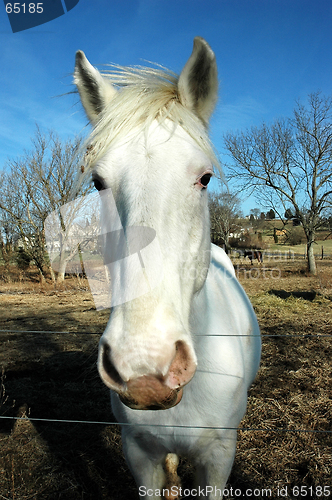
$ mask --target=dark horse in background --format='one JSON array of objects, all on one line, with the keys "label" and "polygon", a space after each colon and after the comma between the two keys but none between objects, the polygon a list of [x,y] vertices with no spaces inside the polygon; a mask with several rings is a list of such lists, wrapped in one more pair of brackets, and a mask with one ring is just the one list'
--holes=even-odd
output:
[{"label": "dark horse in background", "polygon": [[263,253],[259,250],[246,250],[244,253],[244,258],[247,257],[248,257],[251,262],[251,266],[253,264],[253,260],[257,259],[258,262],[262,263],[263,261]]}]

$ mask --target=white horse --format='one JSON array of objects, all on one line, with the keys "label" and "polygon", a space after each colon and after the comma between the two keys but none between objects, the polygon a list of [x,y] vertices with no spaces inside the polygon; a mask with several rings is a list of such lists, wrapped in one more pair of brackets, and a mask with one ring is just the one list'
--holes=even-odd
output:
[{"label": "white horse", "polygon": [[113,414],[122,425],[122,441],[125,456],[142,498],[181,498],[180,483],[176,473],[179,456],[188,456],[196,467],[198,481],[194,496],[212,499],[221,498],[234,460],[238,426],[246,410],[248,388],[254,379],[259,366],[261,348],[258,324],[249,300],[236,278],[231,262],[223,251],[210,243],[207,187],[217,161],[207,135],[207,124],[217,99],[217,70],[214,53],[204,39],[197,37],[190,57],[179,77],[164,69],[113,67],[102,75],[88,61],[82,51],[76,53],[75,81],[84,107],[93,128],[90,138],[90,163],[85,173],[91,176],[98,190],[111,188],[124,229],[134,226],[146,226],[155,230],[163,257],[163,273],[161,283],[146,294],[112,309],[107,327],[100,341],[98,367],[101,378],[110,389]]}]

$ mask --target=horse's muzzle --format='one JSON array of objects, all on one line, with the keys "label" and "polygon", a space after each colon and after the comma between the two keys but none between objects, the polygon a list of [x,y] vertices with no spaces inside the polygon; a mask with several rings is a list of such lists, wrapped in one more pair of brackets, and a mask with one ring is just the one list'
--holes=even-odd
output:
[{"label": "horse's muzzle", "polygon": [[111,349],[107,343],[103,342],[100,346],[98,365],[100,375],[104,383],[111,389],[118,393],[121,401],[127,406],[133,409],[146,410],[157,410],[168,409],[178,404],[181,400],[183,392],[183,387],[190,381],[194,374],[196,369],[196,360],[193,356],[190,349],[187,344],[182,341],[177,341],[174,347],[174,356],[170,363],[168,371],[164,376],[160,373],[151,373],[147,367],[147,374],[135,376],[125,381],[115,367],[112,358]]},{"label": "horse's muzzle", "polygon": [[[183,393],[183,389],[171,389],[164,385],[160,386],[155,394],[152,388],[152,386],[156,387],[155,381],[150,377],[143,377],[135,380],[135,387],[129,382],[127,385],[129,390],[127,392],[119,394],[120,400],[127,406],[132,409],[143,410],[165,410],[177,405],[181,401]],[[146,385],[147,391],[141,388]]]}]

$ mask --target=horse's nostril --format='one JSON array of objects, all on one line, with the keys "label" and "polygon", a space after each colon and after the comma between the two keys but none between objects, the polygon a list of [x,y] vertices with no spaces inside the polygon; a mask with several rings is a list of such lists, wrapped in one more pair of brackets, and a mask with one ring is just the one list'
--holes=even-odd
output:
[{"label": "horse's nostril", "polygon": [[117,383],[115,384],[123,385],[123,380],[114,366],[111,360],[111,349],[108,344],[104,344],[103,348],[102,357],[102,363],[103,369],[113,382]]}]

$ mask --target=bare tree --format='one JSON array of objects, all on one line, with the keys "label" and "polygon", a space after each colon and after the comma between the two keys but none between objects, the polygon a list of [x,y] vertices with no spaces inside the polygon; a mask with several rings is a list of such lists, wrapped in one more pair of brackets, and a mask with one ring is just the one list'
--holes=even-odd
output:
[{"label": "bare tree", "polygon": [[239,227],[239,223],[238,220],[241,215],[240,206],[240,199],[235,195],[226,190],[219,192],[211,192],[209,196],[209,203],[211,227],[211,235],[213,243],[224,244],[227,251],[229,247],[229,242],[230,234],[236,232]]},{"label": "bare tree", "polygon": [[[13,225],[10,217],[8,213],[0,209],[0,246],[3,259],[6,265],[9,264],[14,249],[15,235],[15,225]],[[4,188],[5,188],[4,175],[5,174],[1,173],[0,178],[0,184],[1,188],[0,192],[3,192]]]},{"label": "bare tree", "polygon": [[332,97],[323,96],[319,91],[308,96],[307,106],[297,103],[294,112],[294,118],[286,120],[278,120],[269,126],[265,124],[259,127],[254,127],[242,133],[230,133],[225,136],[225,144],[233,160],[231,168],[231,177],[241,184],[242,189],[248,190],[256,194],[262,206],[271,207],[277,212],[276,207],[285,212],[286,208],[292,207],[296,218],[301,222],[306,236],[308,265],[309,272],[316,275],[316,267],[313,248],[317,231],[320,228],[325,215],[331,207],[332,183]]},{"label": "bare tree", "polygon": [[12,230],[16,232],[16,239],[35,263],[43,277],[43,267],[47,264],[46,255],[44,221],[51,211],[58,211],[60,215],[60,208],[71,199],[73,184],[77,175],[80,161],[78,154],[81,146],[81,139],[69,140],[63,143],[53,131],[45,135],[38,128],[32,141],[33,146],[31,150],[20,157],[9,161],[2,179],[2,189],[0,195],[0,210],[2,214],[2,219],[10,222]]}]

